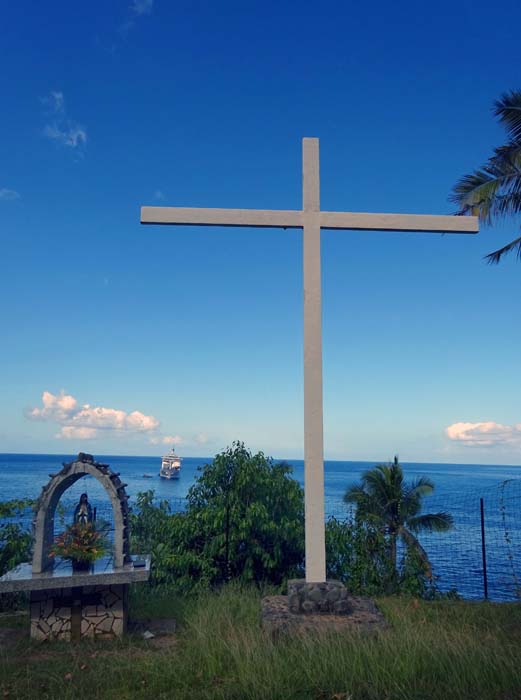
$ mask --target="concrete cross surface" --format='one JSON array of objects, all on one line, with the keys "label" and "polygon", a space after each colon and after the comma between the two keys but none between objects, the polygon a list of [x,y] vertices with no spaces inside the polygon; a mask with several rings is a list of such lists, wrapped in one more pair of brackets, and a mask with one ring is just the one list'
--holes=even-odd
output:
[{"label": "concrete cross surface", "polygon": [[339,212],[320,211],[319,138],[303,138],[303,210],[266,210],[143,206],[141,210],[141,224],[291,228],[303,228],[304,312],[304,447],[305,469],[305,538],[306,582],[324,582],[326,578],[324,503],[323,446],[321,290],[320,229],[334,229],[447,233],[478,233],[477,217],[457,217],[453,216]]}]

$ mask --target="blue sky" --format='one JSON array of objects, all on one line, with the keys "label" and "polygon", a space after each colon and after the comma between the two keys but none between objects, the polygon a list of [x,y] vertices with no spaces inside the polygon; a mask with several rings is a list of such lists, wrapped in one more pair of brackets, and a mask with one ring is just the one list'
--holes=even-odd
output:
[{"label": "blue sky", "polygon": [[[210,455],[237,438],[278,457],[302,457],[302,248],[300,231],[142,227],[138,208],[144,204],[288,209],[301,207],[301,137],[318,136],[321,141],[321,206],[328,210],[452,213],[448,195],[457,178],[480,164],[504,137],[490,110],[497,96],[519,85],[518,2],[479,2],[396,3],[166,2],[162,0],[116,0],[101,4],[20,2],[4,5],[0,86],[4,107],[0,112],[0,319],[0,451],[159,454],[175,441],[184,455]],[[323,286],[325,451],[328,458],[382,460],[398,452],[403,460],[521,464],[520,304],[521,265],[511,258],[495,268],[485,265],[482,256],[516,236],[516,226],[509,222],[475,236],[327,231],[322,234]]]}]

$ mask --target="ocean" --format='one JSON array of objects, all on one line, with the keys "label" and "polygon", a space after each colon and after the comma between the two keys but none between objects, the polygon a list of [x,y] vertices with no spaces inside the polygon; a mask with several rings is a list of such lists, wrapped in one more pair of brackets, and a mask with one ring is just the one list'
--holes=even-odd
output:
[{"label": "ocean", "polygon": [[[516,600],[521,591],[521,466],[414,463],[404,462],[403,467],[407,480],[426,475],[435,483],[435,493],[425,500],[424,512],[443,510],[453,514],[455,526],[450,532],[442,534],[424,534],[419,538],[428,553],[441,590],[457,589],[465,598],[481,599],[484,591],[480,499],[484,505],[485,539],[489,597],[494,600]],[[208,457],[184,457],[180,479],[168,481],[159,478],[160,457],[95,455],[98,461],[109,464],[127,485],[127,492],[133,502],[139,492],[153,489],[157,498],[170,500],[174,509],[182,508],[184,499],[200,468],[212,460]],[[63,462],[71,461],[76,455],[0,454],[0,500],[36,498],[51,474],[59,471]],[[325,461],[325,483],[326,515],[341,518],[348,516],[347,508],[341,498],[348,487],[357,482],[364,471],[374,466],[376,462]],[[104,513],[110,511],[106,497],[100,485],[91,476],[76,483],[63,497],[68,512],[83,491],[87,491],[90,501]],[[303,485],[304,465],[303,460],[286,460],[293,466],[295,478]]]}]

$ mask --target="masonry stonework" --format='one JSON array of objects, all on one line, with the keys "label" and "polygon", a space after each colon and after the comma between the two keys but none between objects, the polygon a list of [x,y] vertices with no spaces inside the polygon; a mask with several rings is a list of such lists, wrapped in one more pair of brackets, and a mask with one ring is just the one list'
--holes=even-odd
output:
[{"label": "masonry stonework", "polygon": [[108,586],[86,586],[79,588],[69,588],[41,591],[32,591],[30,601],[30,633],[32,638],[40,641],[55,640],[72,641],[85,637],[101,639],[110,639],[121,636],[126,630],[127,620],[127,602],[128,585],[121,584]]}]

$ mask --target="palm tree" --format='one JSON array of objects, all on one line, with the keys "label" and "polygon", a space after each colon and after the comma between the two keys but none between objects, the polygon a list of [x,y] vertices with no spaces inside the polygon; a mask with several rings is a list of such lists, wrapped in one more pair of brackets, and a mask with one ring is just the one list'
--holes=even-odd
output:
[{"label": "palm tree", "polygon": [[393,569],[397,571],[397,540],[401,539],[408,550],[415,552],[423,563],[426,572],[430,577],[430,564],[426,553],[415,535],[422,531],[441,532],[449,530],[453,524],[453,517],[445,512],[420,514],[422,497],[432,494],[434,487],[433,482],[426,477],[421,477],[409,484],[405,482],[402,468],[395,455],[393,463],[378,465],[363,474],[359,485],[351,486],[344,495],[344,502],[357,505],[357,518],[375,526],[389,537],[390,556]]},{"label": "palm tree", "polygon": [[[454,187],[450,199],[459,206],[458,215],[477,215],[484,224],[493,224],[495,220],[510,216],[517,217],[521,214],[521,91],[512,91],[503,94],[494,104],[494,113],[506,130],[508,139],[506,144],[495,149],[494,153],[481,168],[461,178]],[[514,250],[521,261],[521,236],[506,245],[486,256],[489,263],[498,263],[504,254]]]}]

